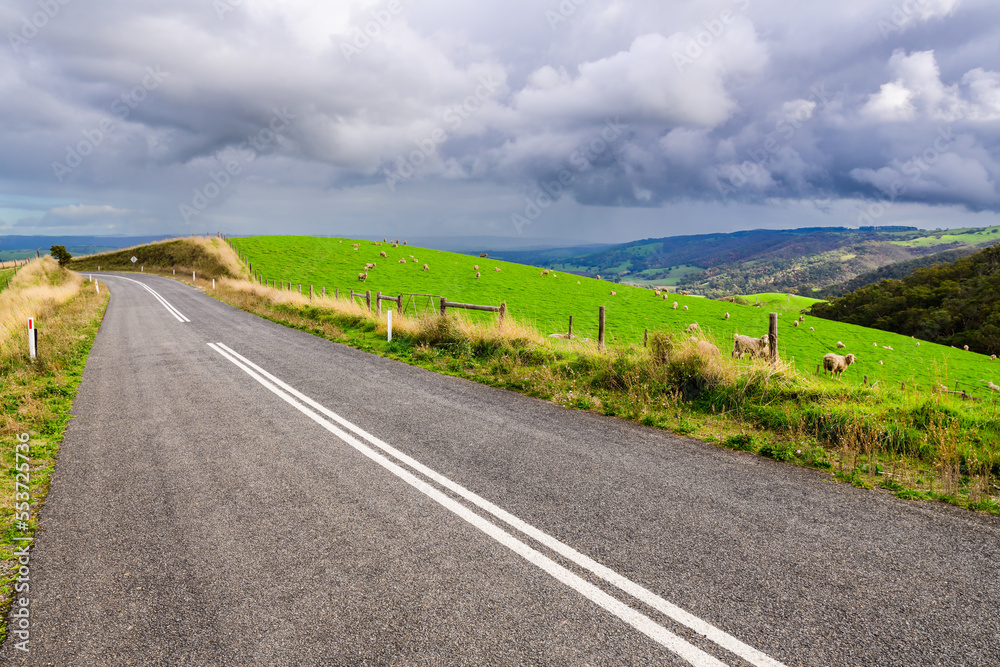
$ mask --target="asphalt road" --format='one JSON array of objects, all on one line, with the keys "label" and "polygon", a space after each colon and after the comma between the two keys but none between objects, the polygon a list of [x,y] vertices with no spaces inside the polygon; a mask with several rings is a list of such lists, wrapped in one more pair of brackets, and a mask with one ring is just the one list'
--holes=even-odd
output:
[{"label": "asphalt road", "polygon": [[393,362],[262,320],[166,278],[105,276],[113,295],[84,375],[30,558],[29,653],[6,641],[0,659],[15,665],[999,665],[1000,661],[1000,521],[942,505],[910,502],[832,482],[825,475]]}]

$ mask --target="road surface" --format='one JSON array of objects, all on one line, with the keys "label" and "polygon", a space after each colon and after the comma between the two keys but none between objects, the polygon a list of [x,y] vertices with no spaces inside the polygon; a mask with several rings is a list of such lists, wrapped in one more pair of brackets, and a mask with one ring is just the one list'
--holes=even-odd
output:
[{"label": "road surface", "polygon": [[286,328],[227,306],[186,285],[155,276],[104,276],[113,296],[86,368],[30,558],[29,652],[7,640],[0,655],[5,664],[74,665],[1000,665],[1000,520],[937,504],[915,503],[833,482],[826,475],[400,364]]}]

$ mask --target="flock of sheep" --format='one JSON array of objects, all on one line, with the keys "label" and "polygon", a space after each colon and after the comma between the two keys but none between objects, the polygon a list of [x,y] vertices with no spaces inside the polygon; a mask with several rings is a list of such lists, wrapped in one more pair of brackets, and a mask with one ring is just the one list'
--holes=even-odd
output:
[{"label": "flock of sheep", "polygon": [[[367,282],[368,271],[375,269],[377,265],[375,262],[365,263],[365,271],[358,273],[358,280],[362,282]],[[474,266],[476,280],[480,278],[479,264]],[[379,251],[380,258],[388,259],[386,251]],[[355,250],[360,250],[360,243],[354,243],[351,247]],[[419,263],[419,260],[412,255],[407,256],[415,263]],[[397,263],[404,264],[408,263],[406,258],[400,258]],[[430,269],[429,265],[424,262],[422,270],[429,271]],[[394,248],[399,246],[399,240],[390,243]],[[379,247],[384,244],[377,241],[372,244]],[[501,267],[494,267],[494,272],[501,272]],[[485,252],[479,256],[483,258],[488,256]],[[401,245],[406,245],[405,239]],[[385,244],[389,242],[384,239]]]}]

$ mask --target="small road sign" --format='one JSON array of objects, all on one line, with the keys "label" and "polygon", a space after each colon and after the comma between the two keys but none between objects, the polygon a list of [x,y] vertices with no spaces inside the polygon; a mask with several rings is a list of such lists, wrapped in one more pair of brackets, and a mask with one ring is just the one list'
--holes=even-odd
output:
[{"label": "small road sign", "polygon": [[131,259],[131,261],[133,264],[137,262],[137,257],[133,256]]}]

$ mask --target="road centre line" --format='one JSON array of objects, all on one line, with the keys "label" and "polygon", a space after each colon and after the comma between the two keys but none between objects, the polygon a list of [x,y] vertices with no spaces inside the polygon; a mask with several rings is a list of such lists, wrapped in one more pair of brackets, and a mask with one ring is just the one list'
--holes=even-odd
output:
[{"label": "road centre line", "polygon": [[[363,430],[282,381],[222,343],[208,343],[211,347],[253,377],[260,383],[353,447],[544,570],[695,665],[710,664],[723,664],[667,630],[642,614],[619,602],[493,524],[487,521],[355,439],[327,420],[332,421],[360,436],[390,456],[448,489],[476,506],[675,621],[684,625],[757,667],[785,667],[782,663],[658,596],[647,589],[593,560],[436,472]],[[654,637],[648,623],[659,629]],[[673,646],[692,652],[690,657]]]},{"label": "road centre line", "polygon": [[139,281],[121,276],[116,275],[92,274],[87,274],[92,276],[96,275],[100,277],[111,277],[129,281],[138,284],[150,293],[179,321],[184,323],[191,321],[186,317],[163,297],[149,286]]}]

